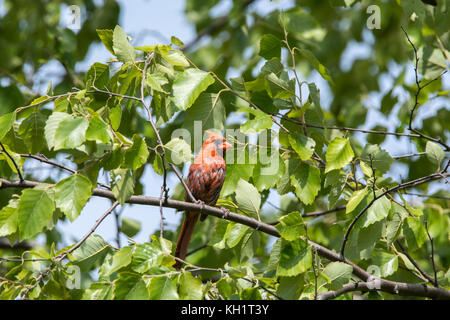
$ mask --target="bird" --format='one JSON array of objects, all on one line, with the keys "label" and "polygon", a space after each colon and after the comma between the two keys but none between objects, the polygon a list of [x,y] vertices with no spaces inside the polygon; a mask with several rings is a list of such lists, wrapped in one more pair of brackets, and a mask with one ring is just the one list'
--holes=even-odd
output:
[{"label": "bird", "polygon": [[[220,194],[225,179],[226,165],[223,155],[225,150],[233,146],[221,135],[209,130],[205,130],[208,136],[194,160],[189,169],[186,185],[197,202],[211,206],[215,206]],[[200,215],[200,221],[203,221],[207,215],[199,212],[187,212],[185,213],[183,222],[175,251],[175,257],[184,260],[186,256],[188,246],[196,224]],[[177,260],[174,267],[178,270],[182,267],[183,263],[179,260]],[[185,201],[191,201],[186,191]]]}]

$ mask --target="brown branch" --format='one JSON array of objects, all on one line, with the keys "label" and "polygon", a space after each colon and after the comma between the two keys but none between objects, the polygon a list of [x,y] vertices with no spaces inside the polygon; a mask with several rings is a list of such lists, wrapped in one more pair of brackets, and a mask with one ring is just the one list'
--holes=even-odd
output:
[{"label": "brown branch", "polygon": [[445,179],[449,175],[446,171],[448,167],[448,164],[445,169],[440,172],[436,173],[400,184],[394,187],[390,188],[383,192],[379,195],[374,197],[358,214],[351,223],[348,228],[345,234],[343,242],[341,246],[340,253],[342,258],[344,257],[344,253],[346,244],[348,240],[349,235],[352,229],[356,223],[365,212],[373,205],[375,201],[384,196],[388,194],[393,193],[406,188],[410,188],[418,185],[438,179],[443,178]]},{"label": "brown branch", "polygon": [[[224,212],[222,209],[201,204],[167,199],[164,204],[164,207],[173,208],[184,211],[191,211],[200,212],[233,222],[239,223],[273,236],[280,237],[278,230],[273,226],[249,217],[231,212]],[[380,290],[382,291],[404,296],[415,296],[435,298],[450,299],[450,291],[445,289],[432,287],[420,284],[416,284],[397,282],[383,279],[379,279],[380,283]],[[338,261],[346,263],[353,267],[353,274],[365,282],[374,277],[371,274],[347,259],[342,257],[337,253],[312,241],[308,241],[308,244],[321,256],[331,261]],[[43,183],[25,180],[24,182],[15,181],[13,182],[0,178],[1,185],[0,189],[13,187],[24,188],[32,188]],[[141,196],[133,196],[128,199],[127,203],[155,206],[159,206],[160,200],[158,197]],[[111,191],[95,188],[92,195],[111,199],[115,201],[114,195]]]},{"label": "brown branch", "polygon": [[406,249],[401,243],[401,241],[397,239],[396,242],[400,248],[403,253],[414,266],[419,272],[422,276],[436,287],[438,287],[437,283],[437,279],[435,280],[432,278],[422,269],[420,267],[415,260],[411,257]]},{"label": "brown branch", "polygon": [[375,283],[371,282],[354,282],[346,284],[343,287],[338,290],[334,291],[329,291],[322,293],[318,295],[318,300],[324,300],[333,299],[343,294],[354,291],[361,291],[363,292],[374,291],[378,290],[375,287]]}]

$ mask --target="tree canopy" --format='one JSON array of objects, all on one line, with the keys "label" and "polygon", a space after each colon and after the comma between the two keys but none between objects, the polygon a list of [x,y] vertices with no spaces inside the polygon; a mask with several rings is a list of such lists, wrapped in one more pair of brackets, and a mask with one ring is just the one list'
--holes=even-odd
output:
[{"label": "tree canopy", "polygon": [[[222,16],[214,13],[221,0],[185,0],[185,15],[198,34],[190,43],[173,35],[169,42],[136,46],[118,20],[120,7],[114,0],[100,1],[77,1],[86,17],[78,31],[60,24],[60,7],[69,1],[5,2],[4,14],[0,16],[0,203],[0,299],[354,299],[450,298],[450,231],[448,178],[450,143],[449,62],[449,1],[295,1],[291,7],[264,12],[258,0],[234,1]],[[216,208],[200,204],[187,192],[182,173],[200,147],[205,129],[214,129],[223,134],[234,147],[226,152],[226,179]],[[94,232],[108,216],[131,204],[159,207],[160,228],[148,235],[148,242],[139,243],[132,240],[141,227],[134,220],[122,219],[118,231],[129,236],[129,244],[118,247]],[[175,270],[174,248],[179,231],[164,224],[164,208],[202,212],[210,217],[197,225],[183,269]],[[98,197],[110,200],[110,207],[83,236],[69,246],[62,246],[59,226],[64,222],[72,223],[81,215],[88,200]],[[64,68],[64,75],[41,93],[35,77],[49,61],[56,61]],[[97,61],[81,73],[75,68],[94,43],[100,43],[111,53],[109,61]],[[146,167],[159,175],[160,194],[143,194],[143,174]],[[29,163],[44,163],[52,167],[52,173],[44,176],[26,168]],[[167,176],[175,176],[179,184],[172,191],[167,188]],[[73,166],[63,165],[59,160],[68,159]],[[99,178],[107,174],[108,184]]]}]

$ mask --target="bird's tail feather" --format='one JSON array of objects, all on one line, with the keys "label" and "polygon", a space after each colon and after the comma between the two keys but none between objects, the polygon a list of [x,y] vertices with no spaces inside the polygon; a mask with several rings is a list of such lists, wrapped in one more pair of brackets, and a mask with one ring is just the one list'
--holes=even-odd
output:
[{"label": "bird's tail feather", "polygon": [[[175,254],[176,257],[184,260],[186,256],[188,247],[194,228],[199,217],[199,214],[195,212],[187,212],[184,219],[183,223],[177,243]],[[182,267],[183,263],[177,260],[174,268],[179,269]]]}]

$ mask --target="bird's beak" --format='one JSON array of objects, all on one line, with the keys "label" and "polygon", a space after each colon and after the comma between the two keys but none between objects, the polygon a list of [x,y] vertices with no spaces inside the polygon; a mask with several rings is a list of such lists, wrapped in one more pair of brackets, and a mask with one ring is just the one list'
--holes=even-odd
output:
[{"label": "bird's beak", "polygon": [[220,149],[226,150],[227,149],[232,148],[232,145],[229,143],[225,141],[224,141],[220,147]]}]

